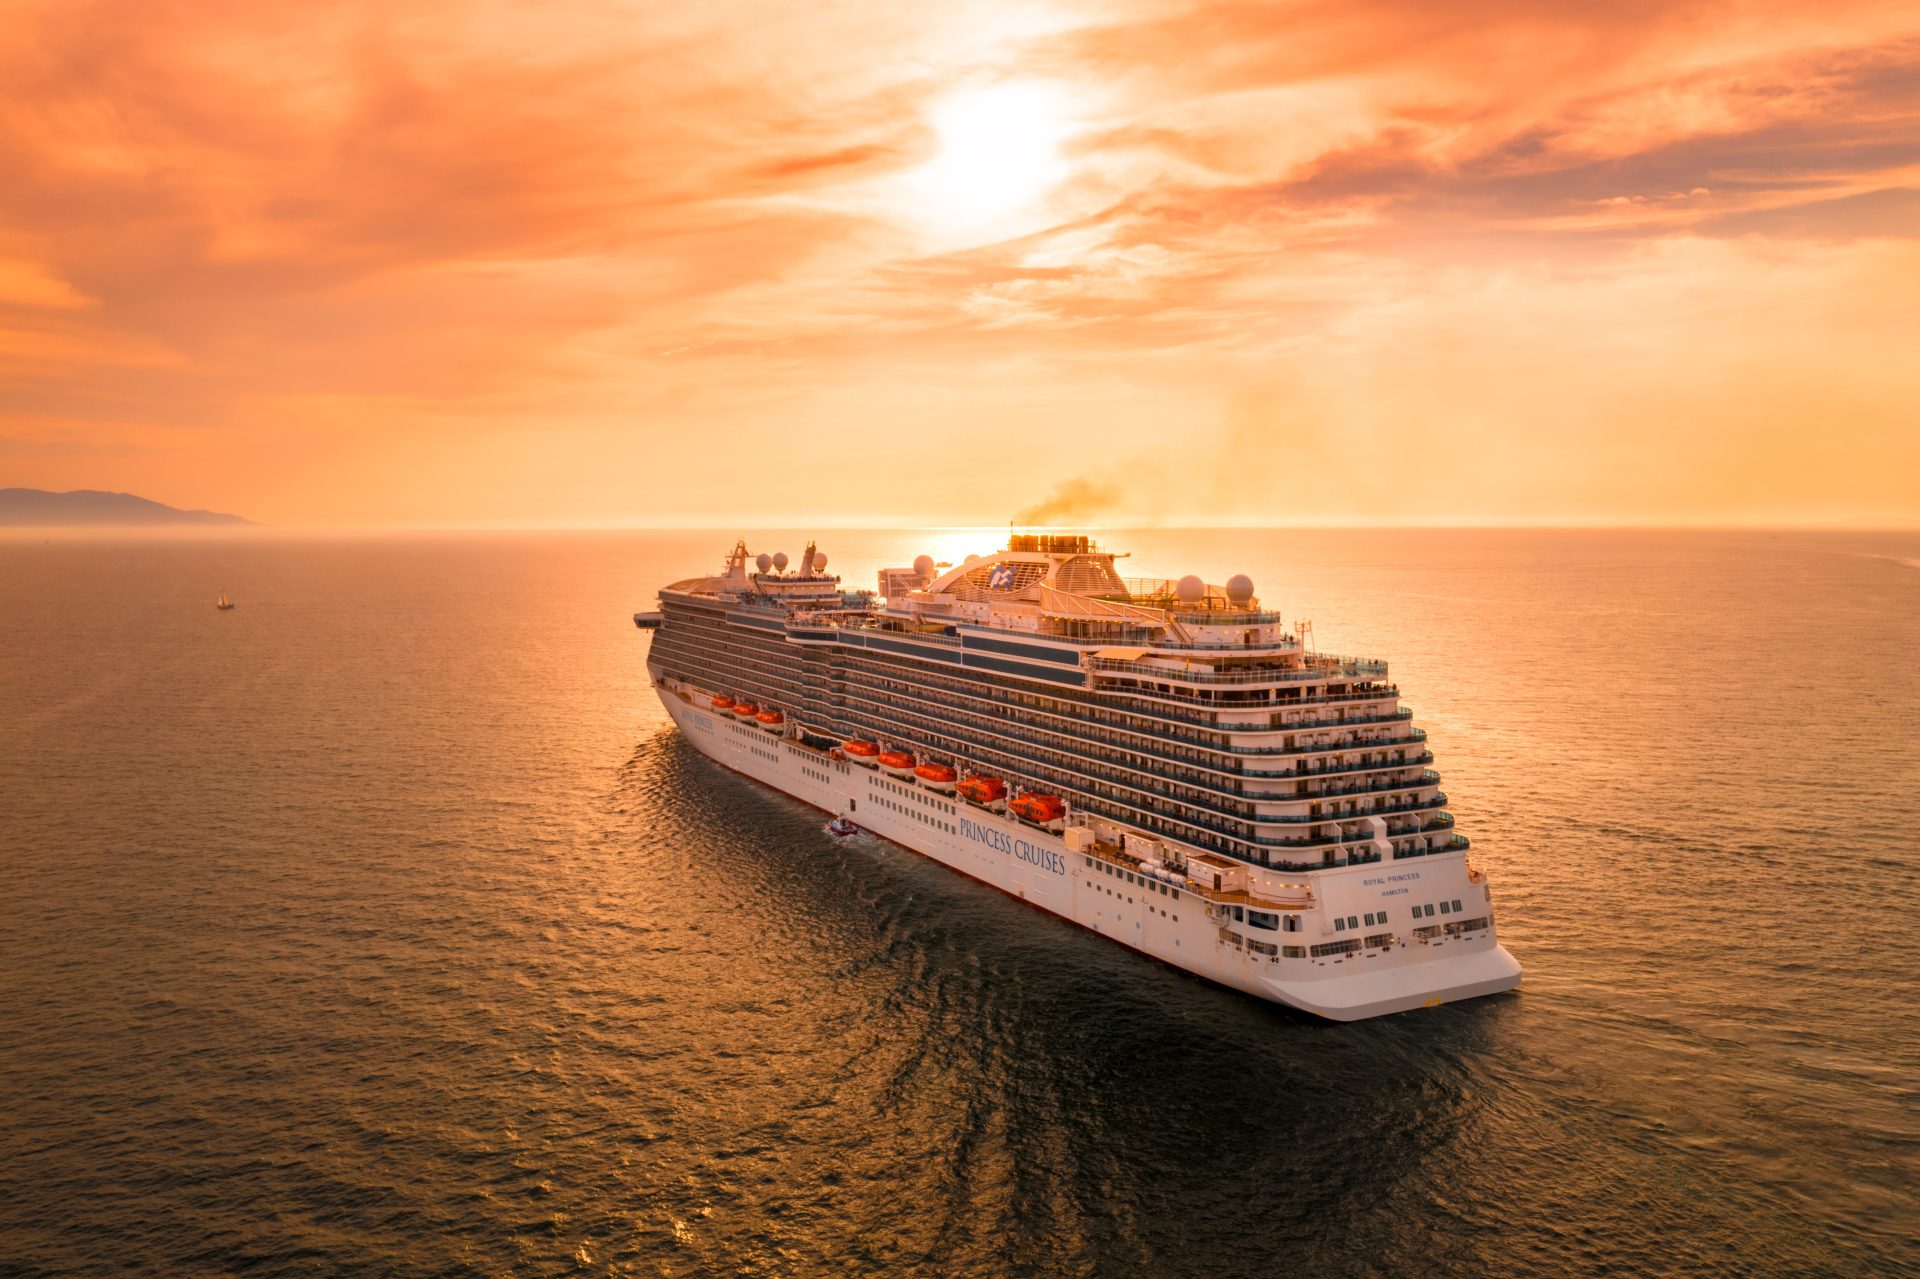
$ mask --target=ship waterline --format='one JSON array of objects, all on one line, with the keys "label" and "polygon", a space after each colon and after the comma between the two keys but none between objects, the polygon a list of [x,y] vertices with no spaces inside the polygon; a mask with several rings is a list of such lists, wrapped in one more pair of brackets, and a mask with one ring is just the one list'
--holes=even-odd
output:
[{"label": "ship waterline", "polygon": [[797,569],[737,544],[721,573],[664,587],[658,613],[635,614],[636,625],[656,633],[647,668],[672,721],[695,748],[731,768],[1104,937],[1214,982],[1335,1020],[1354,1020],[1505,991],[1519,983],[1521,967],[1498,942],[1490,887],[1456,833],[1427,750],[1382,662],[1322,656],[1255,598],[1249,580],[1144,582],[1119,577],[1112,555],[1079,536],[1023,537],[962,565],[882,570],[879,592],[843,591],[811,544]]}]

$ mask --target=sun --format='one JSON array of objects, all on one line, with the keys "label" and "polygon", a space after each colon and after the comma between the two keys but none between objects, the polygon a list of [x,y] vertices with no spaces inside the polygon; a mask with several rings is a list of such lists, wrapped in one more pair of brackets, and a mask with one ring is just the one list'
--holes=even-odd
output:
[{"label": "sun", "polygon": [[929,203],[926,213],[930,221],[958,230],[992,229],[1038,207],[1046,193],[1065,177],[1067,169],[1059,148],[1070,132],[1060,92],[1044,84],[1009,81],[988,87],[959,91],[939,101],[929,116],[940,143],[937,153],[919,172],[920,197]]}]

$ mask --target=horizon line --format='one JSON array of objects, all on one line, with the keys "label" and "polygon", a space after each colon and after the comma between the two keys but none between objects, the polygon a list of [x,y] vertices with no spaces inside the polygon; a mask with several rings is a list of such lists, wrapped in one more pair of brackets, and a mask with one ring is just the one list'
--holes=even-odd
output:
[{"label": "horizon line", "polygon": [[249,521],[243,524],[120,524],[0,525],[0,534],[102,533],[234,536],[359,534],[719,532],[791,532],[806,528],[837,531],[915,531],[963,533],[1245,532],[1579,532],[1920,533],[1920,521],[1907,524],[1757,523],[1344,523],[1098,523],[1045,525],[922,523],[910,521],[633,524],[484,523],[327,525],[277,524]]}]

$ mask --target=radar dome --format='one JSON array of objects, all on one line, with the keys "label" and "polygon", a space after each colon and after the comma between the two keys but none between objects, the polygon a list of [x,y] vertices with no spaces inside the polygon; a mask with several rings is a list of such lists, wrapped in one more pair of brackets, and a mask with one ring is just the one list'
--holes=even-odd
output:
[{"label": "radar dome", "polygon": [[1198,576],[1190,574],[1180,579],[1175,588],[1176,597],[1181,603],[1190,605],[1198,603],[1204,599],[1206,592],[1205,582]]},{"label": "radar dome", "polygon": [[784,572],[788,565],[789,559],[785,552],[778,552],[773,555],[772,562],[776,570]]},{"label": "radar dome", "polygon": [[1246,574],[1237,574],[1228,579],[1225,588],[1228,600],[1237,606],[1246,606],[1254,597],[1254,584]]},{"label": "radar dome", "polygon": [[764,573],[768,572],[772,565],[773,561],[773,556],[763,552],[758,555],[755,562],[760,572]]},{"label": "radar dome", "polygon": [[813,563],[815,572],[819,572],[825,569],[827,562],[827,556],[823,553],[816,552]]},{"label": "radar dome", "polygon": [[922,554],[913,561],[913,568],[915,573],[923,578],[932,578],[935,563],[931,556]]}]

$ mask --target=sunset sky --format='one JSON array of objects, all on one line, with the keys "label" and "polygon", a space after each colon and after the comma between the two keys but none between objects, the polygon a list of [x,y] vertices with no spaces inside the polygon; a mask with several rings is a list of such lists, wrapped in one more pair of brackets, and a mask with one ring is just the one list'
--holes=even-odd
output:
[{"label": "sunset sky", "polygon": [[15,1],[0,33],[0,485],[117,489],[289,526],[1100,522],[1422,524],[1581,523],[1920,524],[1920,8],[1893,4],[1247,3],[446,4]]}]

